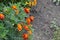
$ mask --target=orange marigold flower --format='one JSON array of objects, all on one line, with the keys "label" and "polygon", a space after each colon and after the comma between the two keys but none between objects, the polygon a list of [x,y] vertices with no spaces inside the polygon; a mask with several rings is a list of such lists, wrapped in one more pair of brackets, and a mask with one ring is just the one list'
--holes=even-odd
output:
[{"label": "orange marigold flower", "polygon": [[0,20],[3,20],[5,18],[4,14],[0,13]]},{"label": "orange marigold flower", "polygon": [[18,8],[14,5],[13,4],[12,9],[16,10]]},{"label": "orange marigold flower", "polygon": [[22,30],[22,25],[21,24],[17,24],[17,28],[19,32],[20,31]]},{"label": "orange marigold flower", "polygon": [[29,35],[26,33],[25,33],[21,36],[25,39],[28,39]]},{"label": "orange marigold flower", "polygon": [[25,30],[27,30],[28,32],[29,28],[26,24],[25,26],[23,26]]},{"label": "orange marigold flower", "polygon": [[32,22],[31,21],[30,18],[26,18],[26,21],[28,25]]},{"label": "orange marigold flower", "polygon": [[28,8],[24,8],[24,10],[28,15],[30,13],[30,9]]},{"label": "orange marigold flower", "polygon": [[34,16],[31,16],[29,17],[32,22],[34,20]]},{"label": "orange marigold flower", "polygon": [[36,2],[38,0],[33,0]]}]

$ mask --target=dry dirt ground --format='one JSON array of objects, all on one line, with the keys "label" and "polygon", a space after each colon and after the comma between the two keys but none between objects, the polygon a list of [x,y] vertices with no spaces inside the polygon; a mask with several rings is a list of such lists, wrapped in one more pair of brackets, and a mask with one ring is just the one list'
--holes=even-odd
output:
[{"label": "dry dirt ground", "polygon": [[56,18],[58,23],[57,23],[59,26],[60,22],[60,6],[55,6],[52,2],[52,0],[37,0],[37,5],[34,7],[32,7],[31,11],[32,9],[31,14],[32,15],[36,16],[35,17],[35,19],[33,23],[32,23],[35,30],[34,31],[33,37],[34,36],[33,40],[52,40],[53,36],[53,31],[49,28],[50,24],[49,23],[55,18]]}]

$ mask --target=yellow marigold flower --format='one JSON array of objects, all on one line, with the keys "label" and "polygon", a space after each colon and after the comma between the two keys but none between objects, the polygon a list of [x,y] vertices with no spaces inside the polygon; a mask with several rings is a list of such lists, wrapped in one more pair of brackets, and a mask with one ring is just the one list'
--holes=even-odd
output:
[{"label": "yellow marigold flower", "polygon": [[32,6],[35,6],[34,2],[32,2]]},{"label": "yellow marigold flower", "polygon": [[27,1],[26,4],[29,4]]},{"label": "yellow marigold flower", "polygon": [[26,4],[28,4],[30,6],[36,6],[37,2],[37,0],[33,0],[35,1],[26,2]]},{"label": "yellow marigold flower", "polygon": [[31,6],[31,2],[29,2],[29,6]]}]

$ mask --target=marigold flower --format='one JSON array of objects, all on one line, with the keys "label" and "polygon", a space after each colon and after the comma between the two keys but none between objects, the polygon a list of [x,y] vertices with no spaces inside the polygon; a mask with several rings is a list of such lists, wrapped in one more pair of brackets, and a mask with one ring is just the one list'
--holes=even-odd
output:
[{"label": "marigold flower", "polygon": [[5,18],[4,14],[0,13],[0,20],[3,20]]},{"label": "marigold flower", "polygon": [[22,25],[21,24],[17,24],[17,28],[19,32],[20,31],[22,30]]},{"label": "marigold flower", "polygon": [[29,35],[26,33],[25,33],[21,36],[25,39],[29,39],[28,38]]},{"label": "marigold flower", "polygon": [[14,5],[13,4],[12,9],[16,10],[18,8]]}]

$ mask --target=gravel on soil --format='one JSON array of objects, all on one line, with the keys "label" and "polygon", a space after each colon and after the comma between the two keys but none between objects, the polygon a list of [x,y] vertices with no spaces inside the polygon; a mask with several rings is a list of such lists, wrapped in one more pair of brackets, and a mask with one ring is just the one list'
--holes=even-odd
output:
[{"label": "gravel on soil", "polygon": [[55,18],[56,18],[58,23],[57,23],[59,26],[60,22],[60,6],[55,6],[52,2],[52,0],[37,0],[37,4],[34,8],[33,6],[31,10],[31,15],[34,15],[35,17],[35,19],[32,24],[33,24],[34,30],[35,28],[33,35],[34,39],[33,37],[33,40],[52,40],[53,36],[53,31],[49,28],[50,24],[51,21]]}]

